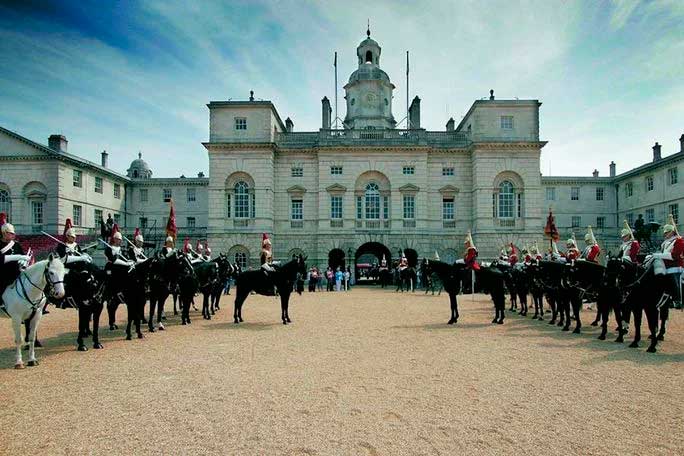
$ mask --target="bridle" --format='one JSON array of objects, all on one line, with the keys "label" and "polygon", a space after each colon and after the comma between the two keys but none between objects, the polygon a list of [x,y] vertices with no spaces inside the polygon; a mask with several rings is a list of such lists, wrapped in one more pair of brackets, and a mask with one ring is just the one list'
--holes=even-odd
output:
[{"label": "bridle", "polygon": [[[35,311],[45,298],[47,294],[44,292],[54,289],[55,285],[64,283],[64,280],[58,281],[51,281],[49,274],[49,270],[50,262],[48,262],[43,273],[43,276],[46,282],[46,286],[42,289],[37,285],[31,281],[26,271],[22,271],[18,278],[18,282],[21,287],[21,293],[16,293],[30,304],[31,309]],[[41,293],[40,297],[35,301],[30,299],[24,283],[23,278],[27,280],[32,287],[38,289]]]}]

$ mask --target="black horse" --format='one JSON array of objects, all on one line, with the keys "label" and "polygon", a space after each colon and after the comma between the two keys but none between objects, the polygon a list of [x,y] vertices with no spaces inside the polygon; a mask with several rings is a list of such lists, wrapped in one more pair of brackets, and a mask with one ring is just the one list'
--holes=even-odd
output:
[{"label": "black horse", "polygon": [[216,311],[220,310],[219,300],[225,288],[227,282],[236,271],[236,267],[231,264],[226,255],[220,254],[213,262],[218,265],[218,276],[213,285],[210,296],[210,311],[211,315],[214,315]]},{"label": "black horse", "polygon": [[125,283],[123,285],[123,293],[124,299],[127,305],[127,317],[126,340],[132,340],[131,327],[134,323],[138,339],[142,339],[141,323],[144,319],[144,308],[147,300],[146,289],[150,268],[157,260],[154,258],[149,258],[137,264],[132,268],[128,272]]},{"label": "black horse", "polygon": [[177,279],[183,259],[181,253],[175,251],[170,256],[166,257],[159,253],[154,257],[154,261],[150,268],[149,281],[149,299],[150,303],[148,323],[149,332],[155,332],[154,317],[156,311],[157,321],[157,329],[161,330],[165,330],[162,319],[165,301],[171,293],[176,291],[177,287]]},{"label": "black horse", "polygon": [[202,314],[204,319],[211,320],[210,303],[216,286],[219,281],[219,265],[213,261],[207,261],[194,264],[193,266],[198,283],[198,291],[202,293],[203,297]]},{"label": "black horse", "polygon": [[602,340],[606,339],[609,316],[611,310],[613,310],[617,326],[618,337],[615,342],[623,342],[626,331],[623,327],[622,320],[623,303],[625,296],[619,285],[619,278],[622,268],[623,259],[608,256],[608,259],[600,288],[597,294],[597,307],[600,317],[601,333],[597,339]]},{"label": "black horse", "polygon": [[400,292],[409,291],[414,291],[416,283],[417,275],[414,267],[407,267],[402,270],[398,270],[398,282],[396,291],[402,291]]},{"label": "black horse", "polygon": [[[274,265],[275,271],[269,272],[267,277],[263,270],[246,271],[237,276],[235,287],[234,322],[236,324],[244,321],[241,314],[243,303],[252,291],[262,295],[273,296],[273,287],[276,288],[281,300],[281,317],[283,324],[292,323],[288,313],[289,299],[299,274],[304,277],[306,273],[306,266],[305,262],[306,258],[300,255],[283,265]],[[297,292],[301,295],[301,288],[297,286]]]},{"label": "black horse", "polygon": [[[581,260],[577,260],[568,265],[569,274],[567,279],[568,287],[566,292],[571,304],[575,320],[575,327],[572,333],[579,334],[582,326],[580,314],[583,300],[595,302],[601,288],[606,268],[603,265],[589,261]],[[570,322],[566,320],[566,326],[562,329],[566,332],[569,328]]]},{"label": "black horse", "polygon": [[505,295],[506,287],[505,283],[507,272],[510,267],[509,263],[494,261],[490,266],[482,266],[475,272],[476,282],[476,286],[480,291],[490,295],[494,304],[495,314],[492,324],[503,324],[505,317]]},{"label": "black horse", "polygon": [[450,303],[450,318],[447,323],[451,325],[457,323],[459,317],[457,296],[461,291],[461,287],[464,277],[465,265],[461,264],[450,264],[435,260],[429,262],[431,272],[435,272],[449,297]]},{"label": "black horse", "polygon": [[193,267],[187,255],[185,254],[179,254],[177,282],[176,295],[179,299],[180,305],[182,325],[191,324],[189,312],[193,299],[199,288],[199,283]]}]

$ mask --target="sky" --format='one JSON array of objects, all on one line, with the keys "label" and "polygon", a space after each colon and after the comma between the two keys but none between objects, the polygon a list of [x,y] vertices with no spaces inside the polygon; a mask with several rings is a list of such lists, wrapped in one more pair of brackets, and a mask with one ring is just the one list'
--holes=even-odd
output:
[{"label": "sky", "polygon": [[344,118],[343,84],[357,67],[356,50],[370,20],[371,35],[382,47],[380,65],[395,83],[394,116],[398,120],[405,116],[405,54],[410,51],[410,97],[421,97],[421,126],[429,130],[444,130],[449,116],[459,122],[475,100],[487,97],[491,88],[499,99],[537,99],[541,102],[540,137],[549,143],[542,149],[541,172],[545,175],[590,175],[595,168],[607,176],[610,161],[616,161],[618,174],[651,160],[654,141],[661,143],[663,157],[677,152],[684,127],[684,0],[501,1],[477,0],[420,2],[372,1],[230,1],[174,2],[166,0],[75,1],[0,0],[0,126],[46,145],[49,134],[60,133],[69,138],[69,152],[98,163],[101,150],[108,150],[110,168],[123,173],[140,151],[157,177],[191,176],[208,171],[208,155],[201,142],[208,140],[208,101],[248,98],[251,89],[257,99],[272,100],[282,119],[293,118],[296,132],[320,129],[321,98],[334,99],[333,52],[338,51],[339,117]]}]

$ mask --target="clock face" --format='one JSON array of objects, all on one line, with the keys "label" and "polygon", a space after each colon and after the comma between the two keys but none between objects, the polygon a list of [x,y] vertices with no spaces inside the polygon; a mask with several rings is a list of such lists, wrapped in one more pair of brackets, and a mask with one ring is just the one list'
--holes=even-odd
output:
[{"label": "clock face", "polygon": [[377,98],[375,94],[371,93],[367,93],[365,96],[365,104],[369,106],[375,105],[376,104]]}]

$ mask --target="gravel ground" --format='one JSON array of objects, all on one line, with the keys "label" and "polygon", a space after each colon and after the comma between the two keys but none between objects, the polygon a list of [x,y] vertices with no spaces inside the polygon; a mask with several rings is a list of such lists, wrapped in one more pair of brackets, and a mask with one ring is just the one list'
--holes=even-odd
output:
[{"label": "gravel ground", "polygon": [[[656,355],[623,344],[597,341],[598,329],[586,326],[578,336],[527,318],[510,315],[505,325],[490,325],[493,309],[486,297],[461,297],[461,319],[456,326],[447,326],[449,298],[358,287],[349,293],[316,293],[293,297],[290,326],[279,324],[279,302],[271,298],[250,295],[243,310],[244,324],[232,324],[232,296],[223,297],[223,309],[209,322],[195,312],[192,326],[182,326],[169,314],[168,330],[127,342],[122,331],[103,330],[104,351],[75,352],[76,312],[54,309],[42,322],[41,335],[45,348],[37,350],[41,366],[14,371],[10,320],[0,320],[0,415],[3,425],[0,454],[70,454],[373,455],[505,455],[665,455],[684,454],[684,313],[673,311],[666,340]],[[590,322],[594,315],[585,311],[584,320]],[[125,308],[119,310],[119,321],[125,318]]]}]

